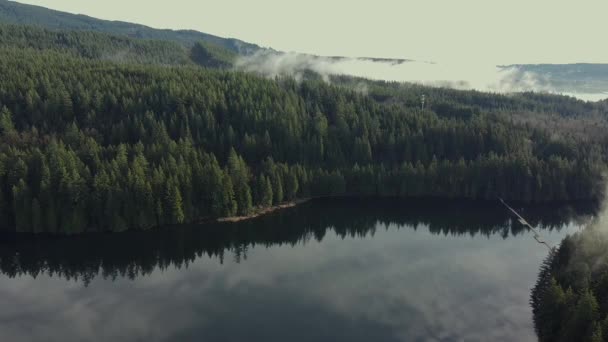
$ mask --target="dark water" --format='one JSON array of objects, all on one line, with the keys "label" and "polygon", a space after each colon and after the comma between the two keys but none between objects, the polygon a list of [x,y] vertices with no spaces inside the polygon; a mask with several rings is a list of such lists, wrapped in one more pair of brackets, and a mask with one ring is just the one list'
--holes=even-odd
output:
[{"label": "dark water", "polygon": [[[548,254],[522,226],[511,221],[505,210],[497,205],[432,201],[416,202],[380,200],[326,200],[313,202],[248,222],[167,228],[151,231],[63,238],[30,238],[2,237],[0,244],[0,341],[502,341],[532,341],[536,339],[528,300],[542,259]],[[555,245],[567,234],[578,230],[583,220],[572,207],[523,208],[529,219],[540,226],[543,238]]]}]

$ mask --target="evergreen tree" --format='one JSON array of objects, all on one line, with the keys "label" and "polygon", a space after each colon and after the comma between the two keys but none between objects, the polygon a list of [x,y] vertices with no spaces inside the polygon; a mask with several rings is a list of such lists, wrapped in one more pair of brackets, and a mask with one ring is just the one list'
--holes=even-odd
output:
[{"label": "evergreen tree", "polygon": [[235,150],[231,149],[228,160],[228,174],[229,174],[234,188],[235,198],[237,205],[239,215],[245,215],[249,214],[252,208],[252,199],[251,190],[248,183],[249,179],[249,171],[246,164],[242,158],[238,156]]},{"label": "evergreen tree", "polygon": [[7,107],[2,107],[0,110],[0,134],[8,135],[9,134],[14,132],[15,130],[14,124],[12,118],[11,112],[9,111]]},{"label": "evergreen tree", "polygon": [[185,218],[183,210],[183,201],[179,190],[176,185],[171,185],[167,184],[166,195],[166,203],[165,207],[168,209],[167,214],[167,222],[172,224],[176,224],[183,223]]},{"label": "evergreen tree", "polygon": [[286,199],[291,200],[295,199],[298,193],[299,187],[299,185],[297,177],[294,172],[293,172],[289,170],[288,171],[285,176],[285,195]]},{"label": "evergreen tree", "polygon": [[18,232],[32,232],[32,218],[31,195],[28,187],[22,178],[12,189],[14,201],[14,207],[16,228]]},{"label": "evergreen tree", "polygon": [[229,217],[234,216],[237,212],[237,203],[235,199],[235,194],[231,179],[229,175],[224,174],[222,178],[222,190],[220,194],[221,202],[221,209],[220,216]]},{"label": "evergreen tree", "polygon": [[273,202],[274,204],[278,204],[282,203],[284,199],[283,186],[281,177],[275,173],[271,176],[270,180],[272,187],[273,198]]},{"label": "evergreen tree", "polygon": [[257,188],[259,189],[257,191],[259,195],[258,204],[263,207],[270,207],[273,203],[273,199],[272,184],[266,176],[262,175],[258,178]]}]

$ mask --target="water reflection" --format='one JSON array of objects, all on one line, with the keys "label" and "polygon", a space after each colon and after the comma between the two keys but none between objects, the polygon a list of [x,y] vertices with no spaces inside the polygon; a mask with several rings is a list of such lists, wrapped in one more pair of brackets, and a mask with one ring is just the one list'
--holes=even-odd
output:
[{"label": "water reflection", "polygon": [[[428,200],[424,201],[384,200],[371,201],[354,199],[338,200],[327,199],[310,202],[295,209],[287,210],[253,220],[235,224],[223,223],[192,226],[168,227],[150,231],[115,234],[96,234],[74,237],[45,237],[4,235],[0,241],[0,272],[12,278],[26,274],[33,276],[44,273],[87,282],[98,275],[108,278],[126,277],[133,279],[138,276],[149,274],[157,268],[163,270],[170,267],[181,268],[203,256],[216,257],[222,262],[226,257],[233,258],[237,263],[247,258],[248,250],[257,246],[274,246],[304,244],[311,240],[321,241],[329,231],[340,237],[363,238],[374,235],[378,229],[390,226],[416,230],[424,226],[431,234],[459,236],[463,235],[488,237],[496,235],[506,238],[524,233],[526,228],[514,221],[507,211],[498,204]],[[592,212],[589,205],[556,207],[542,206],[519,208],[533,225],[549,231],[559,230],[567,223],[573,220],[585,220]]]},{"label": "water reflection", "polygon": [[[319,201],[249,222],[203,226],[175,227],[153,231],[48,239],[4,237],[0,252],[0,340],[5,341],[132,341],[136,340],[179,341],[339,341],[526,341],[535,339],[528,299],[541,261],[547,255],[522,227],[513,222],[500,206],[447,202],[349,201]],[[576,223],[584,212],[571,207],[525,209],[527,219],[543,226],[542,237],[555,244],[567,233],[578,229]]]}]

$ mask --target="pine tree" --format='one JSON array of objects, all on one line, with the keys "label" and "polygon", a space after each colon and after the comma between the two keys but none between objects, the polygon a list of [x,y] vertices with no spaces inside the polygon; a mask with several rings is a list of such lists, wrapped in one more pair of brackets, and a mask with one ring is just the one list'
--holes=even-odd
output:
[{"label": "pine tree", "polygon": [[299,188],[299,183],[296,174],[292,171],[294,170],[288,170],[286,174],[285,181],[285,196],[287,200],[292,200],[296,198]]},{"label": "pine tree", "polygon": [[258,189],[257,192],[259,197],[258,200],[258,205],[264,207],[268,207],[272,205],[273,201],[272,184],[266,176],[262,175],[258,177],[257,185]]},{"label": "pine tree", "polygon": [[235,195],[234,190],[230,176],[225,173],[222,178],[222,191],[220,192],[221,198],[221,212],[220,216],[229,217],[234,216],[237,212],[237,203],[235,199]]},{"label": "pine tree", "polygon": [[171,224],[178,224],[184,222],[185,216],[183,210],[183,202],[181,194],[177,186],[173,185],[167,184],[166,193],[166,203],[165,208],[167,208],[167,222]]},{"label": "pine tree", "polygon": [[551,278],[549,287],[543,294],[542,298],[540,298],[538,310],[535,314],[535,319],[537,323],[537,329],[542,340],[551,341],[555,340],[563,324],[562,319],[564,318],[562,314],[560,314],[566,307],[566,294],[554,278]]},{"label": "pine tree", "polygon": [[11,113],[8,109],[7,107],[2,107],[0,110],[0,135],[5,134],[3,135],[7,135],[14,132],[15,131],[15,127],[13,122]]},{"label": "pine tree", "polygon": [[574,341],[582,338],[585,339],[589,339],[594,333],[594,324],[599,318],[599,306],[593,294],[589,290],[585,290],[580,296],[572,312],[568,317],[559,335],[559,341]]},{"label": "pine tree", "polygon": [[279,204],[283,202],[284,198],[283,186],[281,177],[275,172],[271,177],[270,179],[272,187],[273,199],[274,204]]},{"label": "pine tree", "polygon": [[18,232],[32,232],[32,216],[31,195],[29,189],[23,178],[12,188],[13,196],[16,228]]},{"label": "pine tree", "polygon": [[228,161],[228,173],[230,176],[234,188],[235,198],[238,209],[238,214],[243,215],[249,214],[252,208],[252,201],[251,190],[248,184],[249,176],[249,171],[246,164],[242,158],[238,156],[235,150],[231,148]]}]

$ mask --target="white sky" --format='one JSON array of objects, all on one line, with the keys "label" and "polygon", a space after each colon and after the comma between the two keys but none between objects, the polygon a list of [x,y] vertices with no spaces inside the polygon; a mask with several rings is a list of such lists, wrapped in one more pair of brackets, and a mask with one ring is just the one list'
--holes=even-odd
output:
[{"label": "white sky", "polygon": [[439,61],[480,62],[496,64],[539,63],[608,62],[608,46],[604,35],[608,32],[608,0],[602,0],[333,0],[174,0],[168,1],[130,0],[23,0],[21,2],[106,19],[135,22],[159,28],[193,29],[225,37],[231,37],[285,51],[294,51],[325,55],[384,57]]}]

